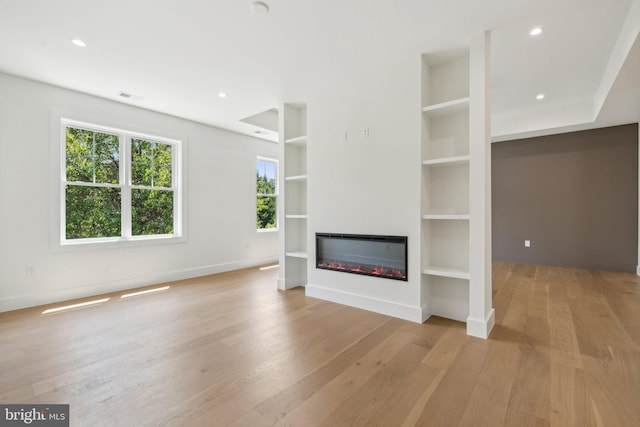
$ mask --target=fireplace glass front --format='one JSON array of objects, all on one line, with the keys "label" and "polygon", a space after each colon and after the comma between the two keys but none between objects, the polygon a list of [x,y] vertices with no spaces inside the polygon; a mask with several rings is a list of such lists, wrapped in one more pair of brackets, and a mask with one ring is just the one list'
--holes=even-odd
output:
[{"label": "fireplace glass front", "polygon": [[399,280],[407,281],[407,236],[402,236],[316,233],[316,267],[318,268]]}]

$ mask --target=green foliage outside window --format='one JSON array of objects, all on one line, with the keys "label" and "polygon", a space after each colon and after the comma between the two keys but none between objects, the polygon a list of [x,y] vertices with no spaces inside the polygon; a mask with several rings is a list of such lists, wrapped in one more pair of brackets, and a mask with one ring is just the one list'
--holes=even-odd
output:
[{"label": "green foliage outside window", "polygon": [[132,189],[132,235],[147,235],[172,234],[173,230],[173,191],[139,189]]},{"label": "green foliage outside window", "polygon": [[[132,191],[132,235],[173,234],[173,191],[169,191],[150,189],[134,189]],[[132,139],[131,146],[132,185],[137,186],[142,186],[158,188],[172,188],[172,147],[167,144],[163,144],[137,139]]]},{"label": "green foliage outside window", "polygon": [[136,139],[132,139],[131,148],[132,159],[131,163],[132,173],[132,185],[171,188],[172,184],[172,147],[167,144],[162,144]]},{"label": "green foliage outside window", "polygon": [[66,188],[66,238],[69,239],[110,237],[119,236],[121,232],[121,197],[120,190],[116,188],[93,187],[69,185]]},{"label": "green foliage outside window", "polygon": [[272,229],[277,227],[276,198],[276,179],[276,163],[274,162],[259,159],[257,162],[256,182],[257,196],[257,221],[256,225],[257,229]]},{"label": "green foliage outside window", "polygon": [[119,136],[86,130],[67,127],[66,132],[66,176],[68,182],[77,182],[111,184],[119,184]]},{"label": "green foliage outside window", "polygon": [[[65,146],[66,171],[65,201],[66,227],[65,234],[67,239],[114,237],[122,237],[122,202],[121,167],[130,167],[120,162],[120,139],[117,135],[66,126]],[[172,187],[172,145],[132,138],[131,143],[131,232],[132,236],[173,234],[174,194]]]}]

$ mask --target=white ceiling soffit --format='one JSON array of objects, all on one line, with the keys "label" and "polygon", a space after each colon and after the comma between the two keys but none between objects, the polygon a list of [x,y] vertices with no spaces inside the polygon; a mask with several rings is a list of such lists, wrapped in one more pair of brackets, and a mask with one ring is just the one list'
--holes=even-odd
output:
[{"label": "white ceiling soffit", "polygon": [[242,122],[255,127],[254,134],[266,138],[268,138],[274,142],[278,142],[278,127],[279,123],[278,116],[278,108],[272,108],[270,109],[239,120]]},{"label": "white ceiling soffit", "polygon": [[[257,15],[250,12],[251,1],[233,0],[82,0],[0,0],[0,71],[250,135],[273,140],[273,135],[255,135],[256,125],[241,120],[289,100],[308,102],[330,90],[350,85],[367,84],[367,74],[407,67],[417,67],[420,54],[466,45],[472,32],[492,29],[492,113],[494,132],[498,137],[594,122],[598,102],[604,100],[602,111],[613,111],[609,104],[615,101],[608,93],[608,88],[616,89],[624,58],[618,54],[626,49],[620,42],[621,34],[634,32],[640,0],[415,0],[325,1],[269,0],[269,14]],[[541,25],[543,33],[534,39],[529,35],[530,28]],[[137,95],[135,103],[118,95],[123,92]],[[75,47],[70,40],[78,38],[86,42],[86,47]],[[541,102],[534,97],[543,91],[548,96]]]}]

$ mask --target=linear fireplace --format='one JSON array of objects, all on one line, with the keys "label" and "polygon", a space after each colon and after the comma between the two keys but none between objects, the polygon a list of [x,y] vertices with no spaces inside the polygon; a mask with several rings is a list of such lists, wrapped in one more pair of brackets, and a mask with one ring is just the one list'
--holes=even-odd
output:
[{"label": "linear fireplace", "polygon": [[407,236],[392,236],[344,234],[316,233],[316,267],[318,268],[399,280],[407,281]]}]

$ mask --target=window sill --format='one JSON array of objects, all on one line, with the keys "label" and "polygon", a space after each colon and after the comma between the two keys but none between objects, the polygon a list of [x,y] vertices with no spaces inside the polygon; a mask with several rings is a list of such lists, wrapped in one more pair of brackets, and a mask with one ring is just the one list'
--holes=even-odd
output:
[{"label": "window sill", "polygon": [[53,251],[62,252],[71,251],[94,250],[114,248],[121,248],[158,245],[179,243],[183,243],[187,241],[186,236],[177,236],[170,235],[166,236],[141,236],[129,238],[115,238],[93,239],[84,239],[70,240],[62,242],[58,242]]},{"label": "window sill", "polygon": [[271,228],[267,229],[258,229],[255,231],[259,234],[265,233],[266,234],[275,233],[279,231],[279,229],[277,228]]}]

